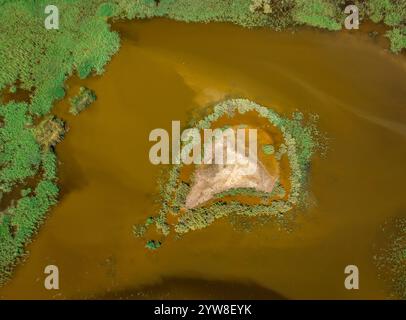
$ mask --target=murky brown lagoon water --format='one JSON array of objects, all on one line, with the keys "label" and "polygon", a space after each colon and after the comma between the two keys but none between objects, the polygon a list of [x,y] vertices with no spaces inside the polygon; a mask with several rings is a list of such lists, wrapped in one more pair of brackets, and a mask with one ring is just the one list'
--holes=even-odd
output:
[{"label": "murky brown lagoon water", "polygon": [[[57,149],[60,161],[61,202],[52,212],[29,249],[30,255],[17,269],[14,277],[0,292],[1,298],[206,298],[385,298],[388,288],[378,277],[372,259],[380,225],[386,218],[406,213],[404,192],[406,149],[406,70],[404,58],[391,55],[363,34],[334,33],[306,30],[293,34],[289,32],[278,33],[263,29],[249,30],[226,24],[187,24],[161,20],[120,24],[115,27],[122,33],[122,49],[107,67],[105,75],[82,81],[70,80],[70,96],[83,84],[97,91],[98,101],[78,117],[68,116],[66,100],[57,106],[58,114],[69,121],[70,131]],[[182,241],[170,240],[157,252],[146,251],[143,242],[132,236],[132,225],[155,213],[154,200],[159,169],[148,162],[149,132],[158,126],[170,130],[171,120],[181,120],[184,125],[192,111],[215,103],[229,96],[247,98],[287,115],[297,109],[320,114],[320,131],[328,133],[330,149],[325,159],[316,158],[311,171],[311,189],[316,206],[300,214],[290,233],[268,223],[250,233],[235,231],[226,220],[217,222],[209,228],[187,234]],[[46,291],[43,286],[43,270],[47,264],[56,264],[60,271],[60,291]],[[344,287],[344,268],[351,263],[360,268],[360,291],[347,291]]]}]

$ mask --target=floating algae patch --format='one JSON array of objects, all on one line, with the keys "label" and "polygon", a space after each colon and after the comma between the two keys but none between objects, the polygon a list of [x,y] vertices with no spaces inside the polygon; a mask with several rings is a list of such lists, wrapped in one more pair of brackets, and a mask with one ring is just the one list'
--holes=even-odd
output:
[{"label": "floating algae patch", "polygon": [[383,228],[383,232],[389,231],[389,236],[386,240],[386,245],[380,248],[374,258],[379,272],[379,276],[390,283],[391,289],[391,298],[397,298],[406,299],[406,217],[395,218],[391,223],[386,223]]},{"label": "floating algae patch", "polygon": [[[236,99],[225,101],[214,106],[213,110],[201,119],[193,120],[189,123],[201,133],[206,129],[242,128],[257,128],[256,148],[258,149],[257,169],[250,173],[245,172],[236,164],[208,164],[204,162],[196,164],[175,164],[167,171],[161,191],[161,207],[157,216],[148,218],[145,224],[134,226],[134,234],[139,237],[143,237],[150,226],[154,225],[162,235],[159,243],[170,234],[181,235],[191,231],[206,228],[218,219],[231,216],[260,217],[280,216],[305,203],[309,168],[311,159],[318,146],[318,133],[315,126],[316,117],[312,116],[305,124],[302,113],[296,113],[290,118],[284,118],[270,108],[266,108],[246,99]],[[149,240],[146,247],[156,249],[156,246],[151,246],[155,241]]]}]

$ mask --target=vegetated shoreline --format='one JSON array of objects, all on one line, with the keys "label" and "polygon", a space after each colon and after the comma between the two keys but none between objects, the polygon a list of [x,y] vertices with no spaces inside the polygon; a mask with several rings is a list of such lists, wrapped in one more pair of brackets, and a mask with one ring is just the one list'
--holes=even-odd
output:
[{"label": "vegetated shoreline", "polygon": [[[257,1],[245,0],[225,1],[209,0],[203,1],[181,0],[174,1],[166,0],[157,1],[149,0],[130,1],[126,0],[106,1],[101,0],[79,1],[58,0],[53,2],[63,14],[60,19],[60,30],[48,31],[43,27],[44,9],[48,3],[43,0],[37,2],[0,0],[0,16],[3,22],[0,27],[0,94],[9,87],[11,96],[17,91],[31,92],[29,101],[14,102],[12,98],[3,103],[0,95],[0,145],[0,195],[8,194],[34,176],[41,176],[35,188],[24,188],[21,192],[21,197],[0,213],[0,286],[10,277],[15,265],[24,254],[26,244],[31,240],[50,208],[57,203],[59,191],[57,184],[57,159],[53,148],[56,141],[44,147],[40,139],[47,140],[45,136],[38,134],[38,123],[42,123],[50,113],[55,102],[65,97],[65,81],[75,73],[83,79],[93,74],[102,75],[105,66],[119,49],[119,34],[113,32],[109,22],[121,19],[143,19],[160,17],[189,22],[229,22],[245,27],[269,27],[280,30],[292,26],[308,26],[337,31],[342,27],[344,1],[298,0],[285,1],[283,5],[276,1]],[[403,22],[406,11],[406,1],[402,0],[397,5],[378,0],[355,1],[361,8],[361,15],[370,16],[375,23],[382,21],[393,28],[388,35],[392,41],[391,50],[398,52],[406,47],[406,29]],[[55,135],[54,127],[60,129],[60,119],[52,118],[54,122],[49,127],[51,136]],[[266,2],[273,6],[275,15],[269,14],[265,6]]]}]

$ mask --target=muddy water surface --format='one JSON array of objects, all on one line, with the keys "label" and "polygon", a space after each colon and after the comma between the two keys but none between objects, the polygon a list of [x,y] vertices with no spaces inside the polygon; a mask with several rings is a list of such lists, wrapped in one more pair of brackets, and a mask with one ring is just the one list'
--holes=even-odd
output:
[{"label": "muddy water surface", "polygon": [[[34,241],[28,246],[29,256],[17,269],[14,277],[0,292],[2,298],[91,298],[98,297],[131,298],[225,298],[238,296],[242,298],[385,298],[388,288],[377,276],[372,257],[379,227],[385,219],[406,213],[404,192],[406,149],[406,76],[405,59],[388,53],[364,34],[329,33],[311,30],[278,33],[265,29],[249,30],[226,24],[186,24],[163,20],[130,22],[116,25],[122,36],[122,48],[107,67],[105,75],[81,81],[69,80],[70,94],[77,92],[79,85],[86,85],[97,92],[98,101],[78,117],[67,115],[67,101],[57,104],[57,113],[69,122],[70,130],[65,139],[57,148],[60,164],[61,202],[53,210]],[[330,148],[326,158],[316,157],[312,166],[310,188],[315,206],[301,212],[290,233],[269,223],[249,233],[234,230],[225,220],[216,222],[208,228],[188,234],[180,241],[171,239],[157,252],[146,251],[143,242],[132,236],[132,225],[156,213],[155,199],[158,169],[149,162],[149,131],[159,127],[170,130],[172,120],[179,120],[185,125],[190,113],[228,97],[244,97],[288,115],[295,110],[320,114],[320,131],[328,133]],[[60,291],[46,291],[43,286],[43,269],[48,264],[58,265],[60,272]],[[347,291],[344,287],[344,267],[350,264],[358,265],[360,272],[360,291]]]}]

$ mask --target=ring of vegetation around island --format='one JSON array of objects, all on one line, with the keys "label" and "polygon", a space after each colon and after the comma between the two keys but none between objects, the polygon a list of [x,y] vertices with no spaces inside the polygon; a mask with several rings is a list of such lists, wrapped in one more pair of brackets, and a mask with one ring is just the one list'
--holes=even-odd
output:
[{"label": "ring of vegetation around island", "polygon": [[[210,129],[226,129],[231,127],[248,129],[252,127],[258,130],[259,167],[253,174],[240,176],[241,172],[236,164],[225,165],[211,164],[195,164],[193,169],[191,164],[175,164],[169,171],[167,179],[163,184],[161,195],[162,208],[156,217],[149,217],[144,225],[135,226],[134,233],[138,236],[143,236],[148,227],[154,224],[165,237],[172,231],[179,235],[194,230],[205,228],[220,218],[231,215],[237,215],[253,217],[264,215],[269,216],[281,215],[306,201],[308,175],[312,156],[319,146],[315,123],[317,116],[313,115],[305,125],[303,113],[295,112],[291,119],[283,117],[271,109],[264,107],[245,99],[233,99],[216,104],[211,113],[199,120],[192,121],[192,126],[199,130]],[[151,240],[147,242],[147,248],[154,249],[162,243],[157,240]],[[234,177],[234,182],[230,183],[230,176]],[[176,219],[169,219],[169,214]],[[177,221],[169,224],[168,220]]]},{"label": "ring of vegetation around island", "polygon": [[[307,26],[333,31],[342,29],[345,16],[344,11],[347,0],[223,0],[86,0],[56,0],[51,3],[58,7],[60,13],[59,30],[47,30],[44,26],[44,10],[50,1],[42,0],[0,0],[0,206],[0,285],[4,284],[11,274],[15,266],[25,255],[26,245],[30,242],[52,206],[57,205],[59,193],[55,146],[63,137],[67,130],[67,123],[51,114],[55,102],[64,98],[66,93],[66,80],[75,75],[82,79],[95,75],[102,75],[107,64],[120,47],[119,33],[111,30],[111,22],[122,19],[145,19],[160,17],[189,22],[229,22],[245,27],[267,27],[277,30]],[[218,195],[216,200],[208,206],[184,209],[185,199],[192,185],[180,180],[179,176],[182,166],[176,166],[171,170],[162,193],[163,205],[158,217],[149,219],[143,227],[155,224],[165,236],[171,229],[166,219],[169,214],[180,218],[172,228],[179,234],[205,227],[220,217],[238,212],[248,216],[281,214],[298,205],[305,193],[308,166],[315,147],[311,127],[302,126],[299,119],[284,119],[273,111],[246,100],[231,100],[218,105],[212,114],[196,123],[202,128],[210,125],[218,118],[231,115],[228,108],[246,113],[253,111],[280,131],[280,135],[284,140],[285,150],[281,145],[267,142],[262,145],[262,157],[281,155],[280,161],[288,164],[287,168],[281,167],[281,172],[289,172],[288,178],[279,182],[270,193],[251,189],[234,189]],[[385,36],[389,38],[391,52],[399,53],[406,48],[406,1],[374,0],[363,1],[357,0],[353,3],[359,7],[361,21],[368,19],[386,26]],[[71,113],[76,114],[87,108],[97,95],[84,88],[72,102]],[[258,197],[259,203],[249,205],[241,201],[241,195]],[[153,248],[158,247],[161,243],[151,240],[148,245]]]}]

